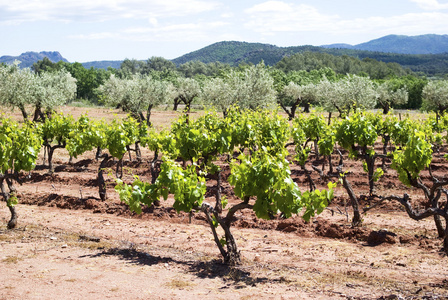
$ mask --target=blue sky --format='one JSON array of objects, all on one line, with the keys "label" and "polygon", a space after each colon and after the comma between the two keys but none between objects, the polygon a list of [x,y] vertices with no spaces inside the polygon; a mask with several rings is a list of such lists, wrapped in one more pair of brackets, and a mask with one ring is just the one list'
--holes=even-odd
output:
[{"label": "blue sky", "polygon": [[172,0],[44,0],[0,0],[0,55],[18,55],[26,51],[58,51],[71,62],[84,62],[96,60],[122,60],[126,58],[145,59],[156,56],[172,59],[216,42],[230,40],[265,43],[281,46],[318,45],[337,43],[357,44],[391,34],[417,35],[431,33],[448,35],[448,0],[336,0],[332,1],[316,0],[293,1],[287,0],[276,1]]}]

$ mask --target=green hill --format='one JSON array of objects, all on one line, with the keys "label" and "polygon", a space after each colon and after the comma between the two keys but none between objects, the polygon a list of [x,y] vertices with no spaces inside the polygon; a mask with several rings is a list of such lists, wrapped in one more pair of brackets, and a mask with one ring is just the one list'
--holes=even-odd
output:
[{"label": "green hill", "polygon": [[290,56],[296,53],[312,52],[323,53],[339,56],[346,55],[361,59],[369,58],[387,63],[398,63],[404,68],[408,68],[415,72],[421,72],[427,75],[432,76],[438,74],[448,74],[448,53],[434,54],[407,54],[391,53],[375,51],[359,50],[347,48],[331,48],[312,46],[280,47],[267,44],[228,41],[226,42],[219,42],[182,56],[173,60],[176,65],[180,65],[189,61],[199,61],[208,63],[217,61],[235,66],[241,63],[248,63],[257,64],[262,60],[268,65],[276,65],[284,56]]},{"label": "green hill", "polygon": [[282,58],[286,54],[284,49],[273,45],[266,44],[231,41],[223,41],[205,47],[196,51],[184,55],[178,58],[171,60],[177,65],[196,60],[206,63],[216,62],[217,61],[233,65],[236,65],[241,62],[247,62],[247,59],[259,61],[263,58],[274,63]]}]

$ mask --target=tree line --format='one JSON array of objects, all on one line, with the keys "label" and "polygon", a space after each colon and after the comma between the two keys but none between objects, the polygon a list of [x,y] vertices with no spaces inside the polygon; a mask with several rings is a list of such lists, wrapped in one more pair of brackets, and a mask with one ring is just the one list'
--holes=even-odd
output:
[{"label": "tree line", "polygon": [[[32,69],[19,69],[17,65],[1,67],[3,79],[0,104],[19,108],[23,114],[28,114],[24,108],[28,104],[36,105],[35,118],[42,115],[41,110],[49,109],[73,101],[82,101],[88,104],[104,104],[121,108],[138,119],[145,119],[149,125],[149,118],[152,108],[158,105],[172,103],[174,111],[182,103],[188,111],[193,104],[212,105],[225,112],[233,103],[245,108],[281,106],[292,119],[298,107],[303,107],[304,111],[309,111],[310,106],[320,106],[327,111],[336,111],[344,115],[349,107],[374,108],[383,109],[386,114],[390,108],[437,110],[441,112],[445,110],[445,104],[431,105],[423,97],[424,88],[431,82],[427,90],[436,84],[443,85],[444,80],[431,80],[411,74],[398,66],[383,63],[349,58],[341,59],[338,64],[331,63],[331,55],[318,56],[314,53],[286,56],[275,66],[242,64],[237,67],[219,63],[188,62],[179,66],[161,57],[153,57],[145,61],[125,59],[119,69],[86,69],[80,63],[52,62],[46,58],[34,64]],[[43,95],[43,91],[51,93],[51,87],[57,85],[66,90],[64,95]],[[388,66],[388,71],[381,72],[381,67]],[[41,96],[37,95],[40,86]],[[345,66],[349,72],[345,73]]]}]

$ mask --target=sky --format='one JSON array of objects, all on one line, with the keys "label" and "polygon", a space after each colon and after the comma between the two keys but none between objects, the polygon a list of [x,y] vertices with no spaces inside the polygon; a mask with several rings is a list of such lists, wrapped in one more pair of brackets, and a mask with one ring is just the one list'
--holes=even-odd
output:
[{"label": "sky", "polygon": [[99,60],[122,60],[126,58],[144,60],[157,55],[170,60],[220,41],[240,41],[265,43],[279,46],[322,45],[336,43],[358,44],[390,34],[408,35],[435,34],[448,34],[448,0],[335,0],[331,1],[317,0],[294,1],[288,0],[275,1],[233,0],[86,0],[0,0],[0,56],[7,55],[17,56],[26,51],[58,51],[70,62],[85,62]]}]

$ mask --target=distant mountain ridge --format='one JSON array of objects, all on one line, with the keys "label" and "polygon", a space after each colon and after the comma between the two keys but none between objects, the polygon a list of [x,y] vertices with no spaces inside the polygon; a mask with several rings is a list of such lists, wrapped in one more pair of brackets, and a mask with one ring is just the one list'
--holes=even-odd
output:
[{"label": "distant mountain ridge", "polygon": [[326,48],[337,48],[361,50],[373,51],[389,53],[410,54],[433,54],[448,53],[448,35],[425,34],[427,35],[412,36],[400,35],[389,35],[363,43],[355,45],[343,44],[333,44],[320,46]]},{"label": "distant mountain ridge", "polygon": [[258,63],[262,58],[267,65],[272,65],[280,61],[282,57],[296,53],[305,51],[318,52],[323,52],[336,55],[349,55],[358,57],[362,59],[366,57],[374,58],[387,56],[390,58],[384,62],[395,62],[390,54],[422,55],[437,54],[448,54],[448,35],[442,35],[429,34],[417,36],[390,35],[364,43],[356,45],[342,44],[343,43],[319,46],[305,46],[279,47],[268,44],[227,41],[215,43],[193,52],[184,55],[173,60],[178,65],[194,60],[208,63],[217,61],[234,65],[244,62],[251,63]]},{"label": "distant mountain ridge", "polygon": [[[448,72],[448,35],[427,34],[418,36],[390,35],[364,43],[356,45],[342,44],[337,44],[318,46],[301,46],[283,47],[267,44],[232,41],[224,41],[212,44],[203,48],[186,54],[172,60],[177,65],[192,61],[200,61],[205,63],[218,62],[236,65],[243,63],[250,63],[257,64],[262,60],[268,65],[274,65],[284,57],[307,51],[325,53],[336,55],[346,55],[356,57],[360,59],[369,58],[388,63],[395,62],[416,72],[422,72],[430,75]],[[21,67],[30,67],[37,61],[47,57],[53,62],[62,61],[68,62],[58,51],[45,51],[41,52],[26,52],[18,56],[0,56],[0,62],[11,63],[15,60],[21,60]],[[122,61],[94,61],[81,63],[84,67],[88,68],[92,67],[106,69],[110,67],[119,69]]]},{"label": "distant mountain ridge", "polygon": [[25,52],[18,56],[0,56],[0,63],[4,63],[11,64],[16,60],[20,60],[20,67],[25,68],[31,67],[34,63],[46,57],[52,61],[52,62],[56,62],[61,61],[68,62],[68,60],[63,57],[59,52],[55,51],[51,51],[33,52]]}]

